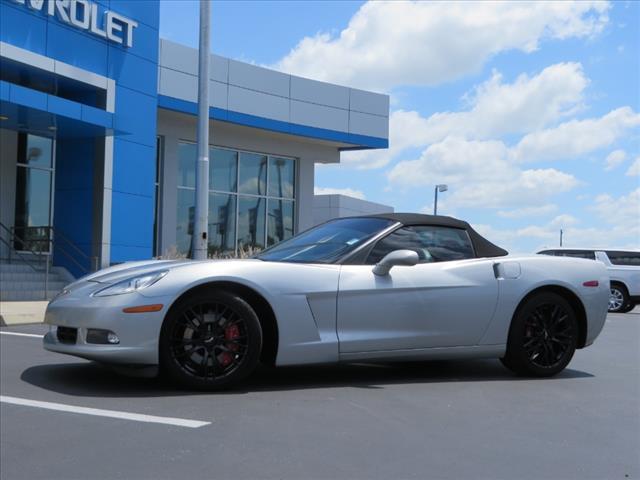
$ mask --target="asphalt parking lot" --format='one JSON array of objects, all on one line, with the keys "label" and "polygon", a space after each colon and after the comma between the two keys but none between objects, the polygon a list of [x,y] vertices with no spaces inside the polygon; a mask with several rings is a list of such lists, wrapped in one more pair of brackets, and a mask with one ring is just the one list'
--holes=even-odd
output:
[{"label": "asphalt parking lot", "polygon": [[554,379],[534,380],[515,378],[497,361],[424,362],[408,364],[269,369],[260,370],[239,390],[220,394],[183,392],[158,380],[126,378],[89,362],[43,351],[40,336],[47,328],[41,325],[0,329],[0,479],[8,479],[277,478],[422,478],[551,479],[580,478],[613,479],[640,478],[640,309],[632,314],[609,315],[603,333],[592,347],[578,351],[568,369]]}]

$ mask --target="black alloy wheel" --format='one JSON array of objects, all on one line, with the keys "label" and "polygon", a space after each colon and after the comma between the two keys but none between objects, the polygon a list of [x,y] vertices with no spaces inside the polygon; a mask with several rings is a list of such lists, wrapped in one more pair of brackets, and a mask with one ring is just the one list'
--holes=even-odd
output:
[{"label": "black alloy wheel", "polygon": [[562,296],[549,292],[544,292],[528,299],[526,303],[520,307],[512,322],[507,347],[507,352],[502,361],[509,368],[518,374],[543,377],[554,375],[564,369],[574,355],[577,346],[578,326],[575,313],[569,303]]},{"label": "black alloy wheel", "polygon": [[190,388],[213,390],[225,387],[237,382],[253,371],[259,361],[262,339],[259,321],[253,309],[239,296],[223,291],[211,291],[196,294],[178,302],[170,311],[163,325],[160,342],[160,355],[162,365],[173,379]]}]

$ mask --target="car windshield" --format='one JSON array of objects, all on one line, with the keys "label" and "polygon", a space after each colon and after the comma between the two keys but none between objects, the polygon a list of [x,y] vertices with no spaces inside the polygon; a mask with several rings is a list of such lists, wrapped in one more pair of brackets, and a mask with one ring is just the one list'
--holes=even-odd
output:
[{"label": "car windshield", "polygon": [[346,218],[333,220],[315,227],[276,245],[259,254],[256,258],[267,261],[272,261],[306,263],[332,263],[359,247],[377,234],[395,223],[394,221],[380,218],[362,218]]}]

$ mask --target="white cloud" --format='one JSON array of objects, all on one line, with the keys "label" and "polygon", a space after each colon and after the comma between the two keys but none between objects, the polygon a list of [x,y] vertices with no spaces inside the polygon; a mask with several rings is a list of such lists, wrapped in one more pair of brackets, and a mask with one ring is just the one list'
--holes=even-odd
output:
[{"label": "white cloud", "polygon": [[507,210],[501,210],[497,212],[497,215],[504,218],[512,218],[510,219],[524,218],[548,215],[553,213],[558,209],[557,205],[553,204],[544,204],[546,205],[537,206],[525,207],[517,209]]},{"label": "white cloud", "polygon": [[640,176],[640,157],[637,157],[631,165],[626,172],[626,176]]},{"label": "white cloud", "polygon": [[[594,205],[589,209],[600,217],[604,222],[626,228],[633,229],[640,232],[640,186],[626,195],[615,198],[608,194],[603,194],[596,196]],[[637,243],[640,244],[640,236]]]},{"label": "white cloud", "polygon": [[561,124],[556,127],[531,133],[522,138],[515,148],[513,154],[515,159],[519,161],[544,161],[570,158],[585,154],[610,145],[627,133],[630,129],[640,126],[640,114],[635,113],[629,106],[616,109],[601,117],[582,120],[572,120]]},{"label": "white cloud", "polygon": [[476,87],[466,98],[469,108],[465,111],[436,113],[426,119],[414,111],[395,110],[390,117],[390,149],[347,152],[342,154],[342,163],[360,168],[378,168],[387,164],[405,150],[424,146],[441,140],[450,135],[463,136],[470,139],[487,139],[513,133],[524,133],[541,128],[579,109],[583,101],[583,93],[588,83],[580,63],[559,63],[548,67],[532,77],[522,73],[513,83],[503,83],[503,75],[494,71],[491,78]]},{"label": "white cloud", "polygon": [[620,165],[626,160],[627,156],[624,150],[619,149],[613,151],[606,157],[605,162],[605,171],[609,171],[614,169]]},{"label": "white cloud", "polygon": [[351,19],[347,27],[336,36],[326,33],[319,33],[313,37],[306,37],[274,66],[278,69],[306,77],[369,89],[385,90],[402,85],[437,85],[479,70],[490,57],[500,52],[516,49],[528,53],[536,50],[541,40],[592,36],[602,31],[608,20],[608,1],[585,1],[571,2],[396,2],[372,1],[363,5]]},{"label": "white cloud", "polygon": [[509,150],[501,141],[471,141],[455,137],[449,137],[441,142],[429,146],[417,160],[401,161],[387,174],[390,183],[404,188],[411,187],[426,187],[441,183],[449,184],[450,189],[447,195],[447,201],[451,208],[462,207],[515,208],[540,203],[559,193],[570,190],[579,184],[578,180],[572,175],[553,169],[532,169],[522,170],[509,160]]},{"label": "white cloud", "polygon": [[361,191],[348,188],[314,187],[314,195],[326,195],[337,194],[344,195],[364,200],[366,195]]},{"label": "white cloud", "polygon": [[622,195],[616,198],[609,195],[600,195],[586,211],[593,213],[602,220],[601,224],[595,227],[588,227],[580,226],[579,220],[571,215],[561,214],[549,221],[518,228],[508,229],[499,229],[487,224],[473,225],[476,230],[491,241],[505,248],[512,253],[530,253],[544,248],[559,246],[560,228],[563,232],[563,246],[568,247],[634,248],[638,248],[640,244],[640,187],[626,195]]}]

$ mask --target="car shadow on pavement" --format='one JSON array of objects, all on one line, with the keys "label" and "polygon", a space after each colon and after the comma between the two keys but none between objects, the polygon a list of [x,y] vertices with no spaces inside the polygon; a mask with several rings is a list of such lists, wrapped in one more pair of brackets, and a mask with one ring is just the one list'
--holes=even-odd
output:
[{"label": "car shadow on pavement", "polygon": [[391,385],[502,381],[559,381],[569,379],[594,377],[592,374],[567,368],[555,377],[544,379],[534,379],[515,376],[496,360],[466,360],[462,361],[431,361],[383,364],[368,363],[297,367],[281,367],[277,368],[261,367],[235,388],[219,392],[200,392],[181,389],[163,378],[138,378],[121,375],[101,365],[93,363],[69,363],[40,365],[28,368],[20,375],[23,381],[43,389],[63,394],[90,397],[153,397],[191,395],[236,395],[252,392],[289,391],[328,388],[349,388],[381,389]]}]

